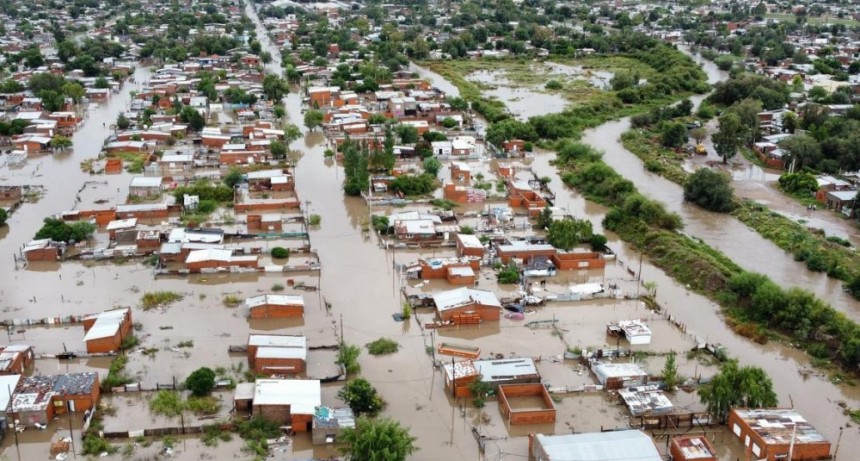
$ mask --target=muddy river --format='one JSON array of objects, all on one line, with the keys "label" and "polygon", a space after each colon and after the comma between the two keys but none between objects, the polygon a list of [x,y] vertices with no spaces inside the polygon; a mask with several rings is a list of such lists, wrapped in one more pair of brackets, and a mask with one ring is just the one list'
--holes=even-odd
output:
[{"label": "muddy river", "polygon": [[[163,310],[134,313],[143,324],[144,345],[161,348],[156,359],[132,356],[129,370],[151,383],[184,376],[202,363],[230,368],[243,360],[226,354],[226,345],[242,342],[250,330],[307,335],[311,341],[326,342],[341,324],[348,343],[362,345],[384,335],[399,341],[399,352],[382,358],[361,354],[362,375],[370,380],[389,403],[384,414],[404,423],[418,439],[419,450],[410,460],[475,459],[479,450],[470,430],[473,426],[492,437],[485,459],[501,459],[502,453],[518,457],[525,455],[527,432],[535,430],[559,433],[625,426],[627,420],[619,406],[598,394],[569,394],[558,400],[559,423],[547,427],[507,429],[493,401],[481,410],[448,395],[426,349],[434,341],[415,321],[397,322],[391,316],[400,310],[401,279],[394,265],[415,261],[416,252],[381,250],[376,237],[365,238],[360,228],[371,212],[362,200],[343,196],[341,167],[322,159],[326,141],[320,132],[309,132],[292,146],[301,151],[295,171],[297,193],[310,212],[323,216],[321,225],[309,233],[312,246],[319,252],[322,274],[301,276],[322,290],[305,296],[308,307],[302,324],[251,325],[220,302],[226,294],[248,295],[267,291],[276,282],[285,283],[284,275],[221,275],[188,279],[155,278],[142,264],[91,266],[73,263],[36,270],[13,270],[12,254],[33,237],[44,217],[76,207],[78,190],[89,181],[86,200],[107,200],[107,207],[125,198],[130,175],[92,176],[80,172],[79,162],[97,155],[110,125],[127,106],[135,84],[129,84],[103,106],[90,112],[88,120],[74,138],[74,151],[32,159],[21,170],[0,169],[0,183],[44,185],[47,191],[38,203],[24,205],[9,220],[8,233],[0,235],[0,252],[9,264],[0,288],[4,318],[42,317],[65,312],[88,313],[119,305],[137,305],[141,292],[158,289],[183,292],[184,300]],[[688,329],[684,335],[660,318],[649,318],[666,349],[682,350],[699,340],[722,344],[743,363],[760,365],[771,376],[783,407],[792,404],[834,443],[847,420],[837,402],[860,408],[860,388],[836,385],[810,369],[806,355],[780,344],[758,345],[734,334],[722,321],[718,306],[701,296],[689,292],[645,260],[640,264],[640,255],[610,234],[610,246],[618,253],[618,261],[601,274],[582,273],[583,280],[604,277],[631,280],[628,270],[641,271],[642,279],[657,283],[657,300]],[[564,332],[533,331],[506,319],[493,328],[446,332],[452,340],[475,341],[484,351],[542,358],[539,370],[555,383],[575,383],[586,378],[575,368],[554,358],[564,352],[564,345],[592,346],[606,340],[601,330],[607,318],[649,317],[636,300],[613,303],[590,302],[577,306],[548,307],[532,316],[536,319],[560,318]],[[646,193],[683,212],[689,231],[729,253],[738,263],[767,266],[761,270],[783,283],[821,284],[788,256],[751,247],[767,244],[736,236],[746,228],[735,221],[679,205],[681,191],[648,175],[636,158],[615,143],[627,122],[611,123],[588,133],[588,140],[607,152],[607,160]],[[563,187],[556,169],[549,163],[555,154],[543,151],[530,162],[538,175],[551,177],[559,206],[592,221],[598,231],[606,209]],[[212,450],[196,440],[180,440],[181,459],[244,459],[237,438]],[[27,431],[18,452],[10,435],[5,438],[3,455],[14,460],[44,459],[48,432]],[[10,342],[40,341],[40,351],[57,352],[65,341],[80,341],[80,333],[63,328],[32,332],[26,337],[10,337]],[[291,449],[278,449],[279,460],[331,456],[330,450],[311,447],[306,440],[297,438]],[[114,399],[123,420],[147,420],[145,405],[136,399]],[[94,369],[104,372],[106,362],[90,361],[60,366],[46,359],[37,365],[42,372]],[[302,126],[301,96],[293,91],[285,99],[290,122]],[[279,71],[279,52],[269,41],[254,11],[247,13],[257,23],[259,39],[273,55],[272,71]],[[852,426],[841,440],[840,453],[860,452],[860,436]],[[684,376],[713,373],[714,368],[685,358],[679,360]],[[695,411],[701,409],[694,394],[678,394],[675,405]],[[729,437],[720,448],[721,460],[733,459],[739,445]],[[451,89],[442,78],[420,68],[423,77],[431,77],[436,87]],[[197,346],[187,352],[175,350],[179,340],[193,340]],[[661,358],[652,358],[645,365],[650,372],[660,371]],[[149,71],[140,65],[135,74],[136,82],[148,79]],[[337,385],[326,385],[323,399],[333,399]],[[160,443],[135,453],[150,457]],[[52,428],[69,428],[56,421]],[[331,304],[330,312],[323,307],[324,301]],[[374,208],[373,213],[393,211]],[[721,237],[721,229],[733,238]]]}]

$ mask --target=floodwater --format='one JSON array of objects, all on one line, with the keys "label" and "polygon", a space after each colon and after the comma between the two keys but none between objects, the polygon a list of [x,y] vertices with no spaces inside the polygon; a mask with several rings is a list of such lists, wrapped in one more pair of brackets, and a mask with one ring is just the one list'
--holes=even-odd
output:
[{"label": "floodwater", "polygon": [[[410,460],[474,459],[478,447],[470,431],[474,427],[492,439],[484,459],[496,459],[503,453],[521,457],[526,454],[527,432],[567,433],[627,426],[625,411],[602,394],[567,394],[562,396],[556,425],[507,427],[492,400],[480,411],[466,401],[452,399],[444,389],[442,375],[434,366],[426,348],[441,340],[479,344],[484,352],[540,358],[539,369],[551,382],[566,386],[589,382],[588,374],[577,366],[559,359],[566,346],[615,345],[605,335],[605,321],[623,318],[647,318],[655,330],[655,344],[645,350],[663,352],[688,348],[696,338],[722,344],[743,363],[760,365],[770,374],[783,405],[793,404],[834,443],[847,420],[836,403],[842,401],[852,408],[860,407],[860,389],[832,384],[823,376],[798,372],[810,368],[806,355],[781,344],[758,345],[734,334],[720,319],[718,306],[672,281],[609,232],[610,243],[620,260],[606,269],[605,277],[636,286],[628,271],[641,272],[642,279],[658,283],[657,300],[687,328],[686,335],[634,301],[600,301],[544,307],[528,319],[560,319],[560,335],[549,329],[530,330],[508,319],[487,327],[440,332],[432,338],[418,323],[428,315],[419,311],[411,321],[396,322],[391,315],[400,311],[400,277],[394,265],[413,262],[421,253],[381,250],[375,237],[365,238],[360,227],[371,212],[360,199],[344,197],[341,186],[343,173],[340,167],[323,159],[325,141],[318,131],[306,134],[296,169],[297,194],[313,213],[322,215],[322,225],[311,231],[311,243],[318,252],[323,270],[318,274],[209,274],[183,278],[176,277],[154,278],[150,269],[134,261],[123,265],[71,263],[55,264],[42,271],[9,269],[0,286],[5,318],[30,318],[69,313],[78,314],[96,312],[117,305],[133,305],[135,321],[140,322],[141,348],[156,348],[155,357],[145,356],[140,349],[131,353],[127,372],[141,377],[147,386],[179,380],[199,366],[223,367],[234,374],[245,357],[228,355],[227,346],[244,343],[251,331],[306,335],[312,344],[328,344],[342,328],[347,343],[361,346],[382,336],[397,340],[401,348],[391,356],[374,357],[365,353],[360,357],[361,375],[369,379],[388,403],[384,414],[409,427],[420,449]],[[75,194],[85,181],[94,180],[92,197],[125,198],[129,175],[91,177],[80,172],[78,161],[97,155],[108,126],[128,104],[128,87],[97,111],[75,137],[75,150],[64,159],[44,158],[13,174],[1,169],[0,174],[11,185],[24,179],[47,186],[46,195],[36,204],[26,204],[11,217],[8,236],[0,242],[0,254],[10,255],[34,235],[43,217],[75,207]],[[271,323],[248,322],[237,309],[223,306],[225,295],[243,297],[271,291],[275,284],[286,285],[289,278],[319,287],[320,291],[303,293],[307,304],[304,319]],[[553,153],[537,153],[532,165],[540,176],[551,176],[559,207],[591,220],[598,232],[605,208],[582,199],[577,193],[564,188],[554,167],[548,165]],[[18,456],[11,436],[5,439],[3,455],[15,460],[43,459],[53,428],[69,426],[57,420],[47,432],[25,431]],[[235,438],[212,449],[193,439],[181,439],[178,446],[181,459],[241,457],[242,442]],[[63,342],[83,337],[82,328],[71,326],[24,333],[42,341],[39,352],[58,352]],[[299,436],[287,447],[275,449],[277,458],[305,459],[332,455],[329,449],[311,447],[308,438]],[[184,294],[183,300],[161,309],[143,311],[137,306],[143,292],[168,289]],[[142,396],[111,397],[131,416],[127,421],[161,421],[147,414]],[[685,357],[679,359],[683,376],[709,376],[715,369]],[[105,361],[90,360],[58,364],[55,371],[94,369],[104,374]],[[293,92],[285,98],[289,119],[301,127],[301,96]],[[676,399],[683,408],[698,411],[696,395],[679,393]],[[860,451],[860,437],[844,437],[841,451]],[[338,383],[324,386],[324,403],[335,405]],[[266,39],[255,13],[248,14],[258,24],[259,36],[277,63],[277,52]],[[149,456],[161,448],[157,440],[149,447],[138,446],[135,456]],[[661,357],[652,357],[643,365],[654,374],[662,367]],[[591,272],[570,274],[571,280],[596,280],[602,274]],[[721,447],[722,459],[731,459],[732,437]],[[36,362],[38,369],[55,372],[50,358]],[[149,71],[138,67],[137,82],[145,79]],[[494,286],[494,281],[482,279],[481,286]],[[193,341],[193,347],[179,347],[180,342]],[[26,338],[12,337],[12,343],[24,342]],[[79,445],[79,423],[75,436]],[[112,425],[124,422],[111,418]]]}]

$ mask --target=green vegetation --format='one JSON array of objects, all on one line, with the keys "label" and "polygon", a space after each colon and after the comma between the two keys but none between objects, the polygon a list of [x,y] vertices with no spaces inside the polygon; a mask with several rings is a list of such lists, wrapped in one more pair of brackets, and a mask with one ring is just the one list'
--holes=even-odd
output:
[{"label": "green vegetation", "polygon": [[477,408],[484,408],[487,397],[493,389],[491,385],[487,384],[481,377],[469,383],[468,388],[472,398],[473,405]]},{"label": "green vegetation", "polygon": [[222,429],[222,423],[216,423],[214,424],[203,426],[203,435],[202,440],[205,446],[210,447],[218,446],[217,445],[219,441],[228,442],[232,440],[232,436],[229,432]]},{"label": "green vegetation", "polygon": [[51,218],[46,218],[42,227],[35,235],[34,239],[49,239],[59,242],[80,242],[85,241],[94,233],[96,229],[95,225],[85,221],[80,221],[69,224],[62,220]]},{"label": "green vegetation", "polygon": [[716,172],[708,168],[700,168],[687,178],[684,184],[684,199],[694,203],[701,207],[711,211],[720,212],[730,212],[734,207],[734,198],[733,191],[730,184],[731,180],[727,174]]},{"label": "green vegetation", "polygon": [[83,438],[83,445],[82,454],[97,456],[105,452],[110,454],[118,452],[118,448],[109,444],[106,439],[102,438],[97,435],[89,433]]},{"label": "green vegetation", "polygon": [[277,422],[269,421],[259,417],[254,417],[252,419],[238,422],[235,427],[241,438],[246,441],[245,449],[250,452],[255,456],[254,460],[261,460],[266,458],[268,454],[268,445],[267,440],[277,438],[283,434],[279,424]]},{"label": "green vegetation", "polygon": [[125,355],[119,355],[112,360],[107,377],[102,382],[102,388],[108,390],[114,387],[119,387],[130,383],[134,380],[123,372],[128,362],[128,357]]},{"label": "green vegetation", "polygon": [[511,264],[502,268],[497,275],[498,283],[503,284],[514,284],[520,282],[520,271],[515,265]]},{"label": "green vegetation", "polygon": [[199,197],[201,201],[206,200],[211,200],[220,203],[232,203],[234,198],[233,188],[222,184],[214,184],[205,180],[200,180],[189,186],[180,186],[174,189],[173,195],[178,203],[182,203],[184,195],[195,195]]},{"label": "green vegetation", "polygon": [[392,354],[398,351],[400,346],[396,341],[386,338],[380,338],[365,345],[368,350],[368,353],[375,356]]},{"label": "green vegetation", "polygon": [[662,378],[666,390],[673,393],[677,387],[679,380],[678,371],[676,361],[676,355],[674,351],[671,351],[667,357],[662,372]]},{"label": "green vegetation", "polygon": [[156,292],[148,292],[143,295],[141,299],[141,304],[144,310],[152,309],[158,307],[164,307],[175,302],[177,302],[183,299],[183,295],[182,294],[170,291],[158,291]]},{"label": "green vegetation", "polygon": [[290,255],[290,250],[282,247],[274,247],[271,251],[271,255],[273,258],[280,259],[288,259]]},{"label": "green vegetation", "polygon": [[243,300],[237,296],[233,295],[225,295],[222,300],[223,306],[233,308],[242,304]]},{"label": "green vegetation", "polygon": [[185,387],[196,397],[204,397],[210,394],[215,385],[215,372],[207,367],[201,367],[190,374],[185,381]]},{"label": "green vegetation", "polygon": [[187,405],[185,401],[183,401],[179,393],[175,391],[163,390],[157,392],[150,402],[150,411],[156,414],[160,414],[169,417],[175,417],[180,415],[187,409]]},{"label": "green vegetation", "polygon": [[0,209],[0,226],[1,226],[5,225],[9,215],[5,209]]},{"label": "green vegetation", "polygon": [[436,176],[429,173],[425,173],[420,175],[401,175],[396,177],[391,184],[391,188],[402,193],[407,196],[418,196],[428,194],[434,191],[438,185]]},{"label": "green vegetation", "polygon": [[353,460],[379,461],[405,461],[407,457],[419,449],[415,444],[416,438],[410,435],[407,429],[402,427],[399,423],[388,418],[372,419],[361,417],[356,420],[355,428],[346,428],[338,439],[344,444],[339,450]]},{"label": "green vegetation", "polygon": [[557,248],[568,251],[581,243],[589,242],[593,235],[592,223],[586,219],[581,220],[573,219],[562,219],[560,220],[553,220],[549,225],[547,236],[548,243]]},{"label": "green vegetation", "polygon": [[386,405],[373,386],[366,379],[358,378],[347,383],[338,393],[338,398],[345,402],[353,411],[358,416],[365,415],[374,416],[380,412]]},{"label": "green vegetation", "polygon": [[342,342],[339,349],[336,363],[343,366],[347,375],[358,373],[360,370],[360,365],[358,362],[358,358],[362,350],[357,346],[347,344]]},{"label": "green vegetation", "polygon": [[200,397],[196,396],[192,396],[187,399],[187,408],[196,414],[201,415],[211,415],[216,414],[219,412],[221,405],[221,400],[213,396],[204,396]]},{"label": "green vegetation", "polygon": [[309,217],[308,224],[311,226],[319,226],[321,223],[321,216],[318,214],[311,214]]},{"label": "green vegetation", "polygon": [[435,207],[437,207],[446,211],[450,211],[459,206],[459,204],[455,202],[445,199],[432,199],[428,202]]},{"label": "green vegetation", "polygon": [[700,400],[706,405],[709,412],[719,421],[724,423],[727,419],[729,410],[733,407],[754,408],[765,408],[777,406],[778,402],[771,380],[763,370],[757,367],[739,367],[736,360],[730,360],[723,363],[719,373],[708,383],[699,388]]},{"label": "green vegetation", "polygon": [[120,350],[124,350],[123,351],[131,349],[139,345],[140,341],[133,333],[123,338],[120,346]]},{"label": "green vegetation", "polygon": [[413,311],[411,304],[408,302],[404,301],[401,307],[401,315],[405,321],[412,317]]}]

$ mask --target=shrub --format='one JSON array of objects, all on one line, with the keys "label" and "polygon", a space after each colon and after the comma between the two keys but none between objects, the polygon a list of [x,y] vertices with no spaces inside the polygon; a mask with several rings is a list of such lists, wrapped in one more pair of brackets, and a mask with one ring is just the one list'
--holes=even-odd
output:
[{"label": "shrub", "polygon": [[222,300],[225,307],[229,307],[231,308],[239,306],[242,302],[242,299],[234,295],[225,295]]},{"label": "shrub", "polygon": [[184,298],[182,294],[170,291],[158,291],[156,292],[148,292],[143,295],[141,300],[141,304],[144,310],[148,310],[153,308],[165,306],[178,301]]},{"label": "shrub", "polygon": [[150,409],[153,413],[163,415],[169,417],[173,417],[178,416],[186,410],[186,404],[181,398],[179,392],[167,390],[157,391],[155,396],[150,402]]},{"label": "shrub", "polygon": [[360,369],[360,365],[358,362],[358,358],[361,352],[360,348],[356,346],[342,343],[339,349],[336,363],[343,366],[347,375],[357,373]]},{"label": "shrub", "polygon": [[321,222],[321,216],[318,214],[311,214],[309,217],[309,225],[314,226],[319,226]]},{"label": "shrub", "polygon": [[213,396],[197,397],[192,396],[187,399],[187,408],[194,413],[201,415],[211,415],[216,414],[219,412],[221,405],[221,400]]},{"label": "shrub", "polygon": [[290,250],[282,247],[276,247],[271,250],[271,255],[273,258],[280,259],[285,259],[289,258],[290,254]]},{"label": "shrub", "polygon": [[386,338],[380,338],[365,345],[369,353],[376,356],[381,355],[386,355],[395,353],[399,349],[399,345],[396,341]]},{"label": "shrub", "polygon": [[563,88],[563,84],[560,82],[556,80],[551,80],[546,83],[545,88],[548,90],[560,90]]},{"label": "shrub", "polygon": [[82,453],[85,455],[99,455],[104,452],[111,453],[116,453],[118,449],[110,445],[105,439],[93,434],[87,434],[83,440],[83,448]]},{"label": "shrub", "polygon": [[514,284],[520,282],[520,274],[518,269],[514,265],[510,265],[503,268],[497,275],[497,279],[500,284]]},{"label": "shrub", "polygon": [[185,382],[186,387],[191,391],[194,396],[199,397],[206,396],[210,394],[215,385],[215,372],[207,367],[201,367],[190,374]]},{"label": "shrub", "polygon": [[367,414],[367,415],[374,416],[385,407],[385,403],[377,393],[376,389],[366,380],[361,378],[348,382],[338,393],[338,397],[343,401],[352,409],[356,416]]},{"label": "shrub", "polygon": [[703,168],[690,175],[684,185],[684,199],[692,202],[708,210],[718,212],[726,212],[731,211],[734,207],[734,200],[733,191],[730,184],[730,179],[725,175],[706,168]]}]

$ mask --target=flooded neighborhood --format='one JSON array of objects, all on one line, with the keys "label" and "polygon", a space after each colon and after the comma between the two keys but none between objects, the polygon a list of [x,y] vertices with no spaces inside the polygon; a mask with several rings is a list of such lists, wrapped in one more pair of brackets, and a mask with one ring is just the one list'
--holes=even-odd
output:
[{"label": "flooded neighborhood", "polygon": [[860,449],[860,235],[856,207],[860,172],[860,7],[850,3],[419,1],[400,3],[243,0],[33,2],[0,7],[0,253],[6,266],[0,290],[0,405],[3,460],[69,459],[500,460],[851,460]]}]

